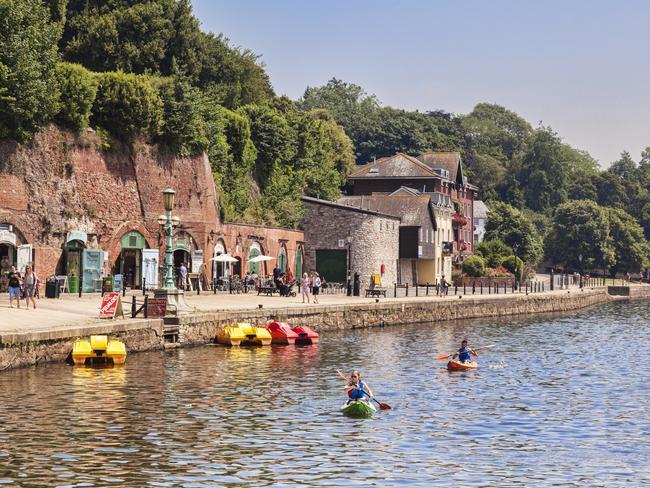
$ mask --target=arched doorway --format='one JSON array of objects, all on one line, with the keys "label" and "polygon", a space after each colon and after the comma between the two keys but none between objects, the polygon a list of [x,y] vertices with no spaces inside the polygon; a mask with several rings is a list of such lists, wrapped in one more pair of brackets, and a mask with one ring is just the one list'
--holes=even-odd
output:
[{"label": "arched doorway", "polygon": [[300,280],[302,278],[303,260],[303,255],[302,246],[298,245],[296,253],[295,268],[295,275],[297,280]]},{"label": "arched doorway", "polygon": [[83,273],[83,252],[86,247],[86,242],[78,236],[71,236],[72,233],[68,233],[64,250],[65,254],[65,273],[67,277],[69,291],[74,294],[78,292],[79,282],[79,278]]},{"label": "arched doorway", "polygon": [[260,275],[260,270],[264,268],[260,264],[262,263],[254,262],[250,262],[251,259],[262,254],[262,250],[261,246],[258,241],[253,241],[250,246],[248,256],[248,271],[255,274]]},{"label": "arched doorway", "polygon": [[283,272],[287,272],[287,249],[285,243],[281,244],[278,256],[278,266],[282,273]]},{"label": "arched doorway", "polygon": [[[229,274],[229,264],[224,262],[212,261],[212,275],[213,279],[218,279],[227,277]],[[222,239],[219,239],[215,246],[214,253],[214,257],[216,257],[227,253],[225,243]]]},{"label": "arched doorway", "polygon": [[124,234],[120,241],[121,250],[113,269],[113,274],[122,274],[124,286],[133,288],[141,287],[141,277],[142,251],[146,246],[146,242],[144,236],[135,229]]}]

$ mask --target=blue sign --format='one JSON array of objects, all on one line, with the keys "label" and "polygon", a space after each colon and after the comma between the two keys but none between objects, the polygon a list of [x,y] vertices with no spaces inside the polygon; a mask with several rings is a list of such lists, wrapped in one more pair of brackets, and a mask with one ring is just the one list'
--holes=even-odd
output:
[{"label": "blue sign", "polygon": [[123,287],[123,277],[121,274],[117,274],[114,276],[113,287],[113,292],[121,292]]}]

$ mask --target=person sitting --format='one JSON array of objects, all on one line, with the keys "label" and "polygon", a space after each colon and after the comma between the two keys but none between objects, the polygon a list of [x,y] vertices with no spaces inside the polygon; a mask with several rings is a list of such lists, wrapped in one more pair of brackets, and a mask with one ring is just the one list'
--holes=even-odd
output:
[{"label": "person sitting", "polygon": [[276,284],[280,291],[280,296],[286,296],[287,294],[287,282],[286,275],[283,271],[279,276],[277,282],[276,280]]},{"label": "person sitting", "polygon": [[461,348],[453,355],[452,359],[458,358],[459,363],[472,363],[472,355],[478,358],[478,353],[474,350],[468,347],[468,342],[466,339],[461,342]]},{"label": "person sitting", "polygon": [[350,401],[363,400],[367,401],[368,398],[373,398],[373,394],[367,384],[361,380],[361,375],[358,370],[353,371],[349,381],[346,387],[346,390]]}]

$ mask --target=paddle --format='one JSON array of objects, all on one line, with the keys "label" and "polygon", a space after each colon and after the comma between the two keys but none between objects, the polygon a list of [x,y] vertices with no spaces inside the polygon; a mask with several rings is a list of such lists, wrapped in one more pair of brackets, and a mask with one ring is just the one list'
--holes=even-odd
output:
[{"label": "paddle", "polygon": [[[453,354],[441,355],[437,356],[436,359],[437,360],[445,360],[449,358],[454,354],[456,353],[451,353]],[[481,346],[473,349],[473,350],[477,350],[491,348],[496,346],[494,345],[488,345],[484,346]]]},{"label": "paddle", "polygon": [[[380,402],[373,397],[370,398],[375,401],[379,406],[381,410],[393,409],[390,405],[386,403]],[[350,378],[339,370],[337,370],[337,372],[345,381],[349,383],[351,382],[351,378]]]}]

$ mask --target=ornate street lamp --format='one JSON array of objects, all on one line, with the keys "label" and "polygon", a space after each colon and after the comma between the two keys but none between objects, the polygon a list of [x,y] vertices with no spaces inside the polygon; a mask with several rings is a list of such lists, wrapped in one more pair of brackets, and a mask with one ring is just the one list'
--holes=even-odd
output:
[{"label": "ornate street lamp", "polygon": [[351,245],[353,241],[352,236],[348,236],[346,239],[348,250],[347,282],[347,296],[352,296],[352,282],[351,259]]},{"label": "ornate street lamp", "polygon": [[176,290],[175,284],[173,266],[172,238],[174,225],[172,217],[172,213],[174,202],[175,192],[172,188],[168,188],[163,191],[163,197],[165,212],[165,221],[163,225],[166,238],[165,267],[165,272],[163,284],[163,288],[169,290]]}]

